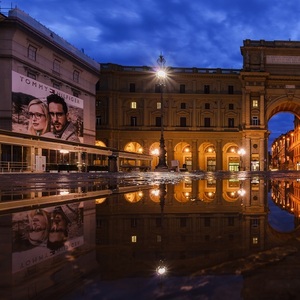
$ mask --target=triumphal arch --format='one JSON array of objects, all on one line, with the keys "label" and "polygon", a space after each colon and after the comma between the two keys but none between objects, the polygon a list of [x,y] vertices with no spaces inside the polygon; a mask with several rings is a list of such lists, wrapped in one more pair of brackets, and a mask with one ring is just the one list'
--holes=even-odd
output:
[{"label": "triumphal arch", "polygon": [[243,68],[240,74],[240,79],[242,83],[242,116],[243,146],[250,155],[246,157],[244,162],[246,170],[253,170],[256,160],[260,171],[266,170],[268,153],[267,145],[268,141],[268,122],[272,116],[280,112],[292,112],[295,116],[300,117],[300,42],[296,41],[285,41],[245,40],[241,49],[241,53],[243,57]]}]

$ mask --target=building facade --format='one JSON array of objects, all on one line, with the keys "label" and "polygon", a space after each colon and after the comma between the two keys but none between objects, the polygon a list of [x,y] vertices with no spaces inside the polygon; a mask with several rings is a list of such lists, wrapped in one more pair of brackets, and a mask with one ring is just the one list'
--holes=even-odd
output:
[{"label": "building facade", "polygon": [[[99,80],[100,64],[89,57],[82,51],[76,48],[18,8],[10,10],[7,14],[0,14],[0,147],[0,171],[66,171],[97,170],[108,170],[109,158],[117,150],[107,148],[96,143],[95,112],[96,85]],[[57,111],[52,112],[46,98],[51,95],[59,96],[62,103],[55,105]],[[132,161],[136,163],[140,159],[135,157]],[[62,130],[57,130],[57,126],[61,124]],[[124,151],[121,156],[127,158]],[[146,157],[146,161],[151,159],[151,157]],[[55,121],[59,124],[54,126]],[[113,170],[117,169],[113,165]]]},{"label": "building facade", "polygon": [[259,41],[245,40],[241,49],[243,69],[212,69],[168,67],[168,77],[164,85],[163,94],[158,87],[155,67],[139,66],[124,66],[112,64],[101,64],[100,82],[97,88],[96,115],[97,139],[107,146],[134,152],[153,155],[152,169],[154,169],[158,161],[156,157],[162,126],[164,135],[167,161],[169,168],[174,161],[178,161],[180,166],[192,170],[219,171],[217,170],[234,171],[243,170],[262,171],[268,169],[268,120],[277,113],[287,111],[299,116],[300,78],[300,42],[284,41]]}]

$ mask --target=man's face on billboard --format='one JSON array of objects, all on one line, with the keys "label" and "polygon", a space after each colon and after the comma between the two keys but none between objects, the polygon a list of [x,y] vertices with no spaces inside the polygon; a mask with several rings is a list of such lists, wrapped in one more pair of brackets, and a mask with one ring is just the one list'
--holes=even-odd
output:
[{"label": "man's face on billboard", "polygon": [[51,122],[54,127],[55,131],[58,132],[62,131],[67,121],[67,115],[64,113],[62,104],[57,103],[53,103],[53,102],[49,104],[49,113],[51,118]]}]

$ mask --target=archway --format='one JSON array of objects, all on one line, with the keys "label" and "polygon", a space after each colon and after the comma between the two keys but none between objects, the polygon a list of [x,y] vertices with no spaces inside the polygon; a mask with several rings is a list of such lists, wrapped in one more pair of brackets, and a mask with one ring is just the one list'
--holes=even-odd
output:
[{"label": "archway", "polygon": [[192,170],[192,153],[190,144],[189,144],[185,142],[179,142],[174,148],[174,159],[178,160],[180,169],[181,167],[190,171]]},{"label": "archway", "polygon": [[135,142],[131,142],[127,144],[126,144],[124,148],[125,151],[137,153],[143,153],[144,149],[143,148],[139,143]]},{"label": "archway", "polygon": [[216,153],[215,146],[211,143],[206,142],[201,145],[200,144],[198,157],[199,161],[199,166],[201,170],[208,171],[215,171],[216,169]]},{"label": "archway", "polygon": [[243,158],[241,154],[239,154],[239,152],[240,148],[234,143],[227,143],[223,148],[223,164],[222,168],[223,170],[232,171],[239,171],[243,169]]}]

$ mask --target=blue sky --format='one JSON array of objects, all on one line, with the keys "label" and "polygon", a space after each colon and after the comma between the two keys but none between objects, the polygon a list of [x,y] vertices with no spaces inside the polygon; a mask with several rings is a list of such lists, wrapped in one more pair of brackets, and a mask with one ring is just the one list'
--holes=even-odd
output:
[{"label": "blue sky", "polygon": [[[156,60],[161,52],[167,60],[166,65],[177,67],[219,68],[242,68],[242,57],[240,51],[244,39],[261,40],[300,40],[300,1],[290,0],[197,0],[83,0],[62,1],[54,0],[21,0],[11,1],[1,0],[0,5],[3,12],[7,8],[16,6],[59,35],[77,48],[83,49],[86,54],[98,62],[137,66],[144,65],[151,66],[156,65]],[[288,131],[292,128],[292,123],[288,122],[291,118],[281,118],[277,115],[274,130],[269,126],[269,130],[281,133]]]}]

